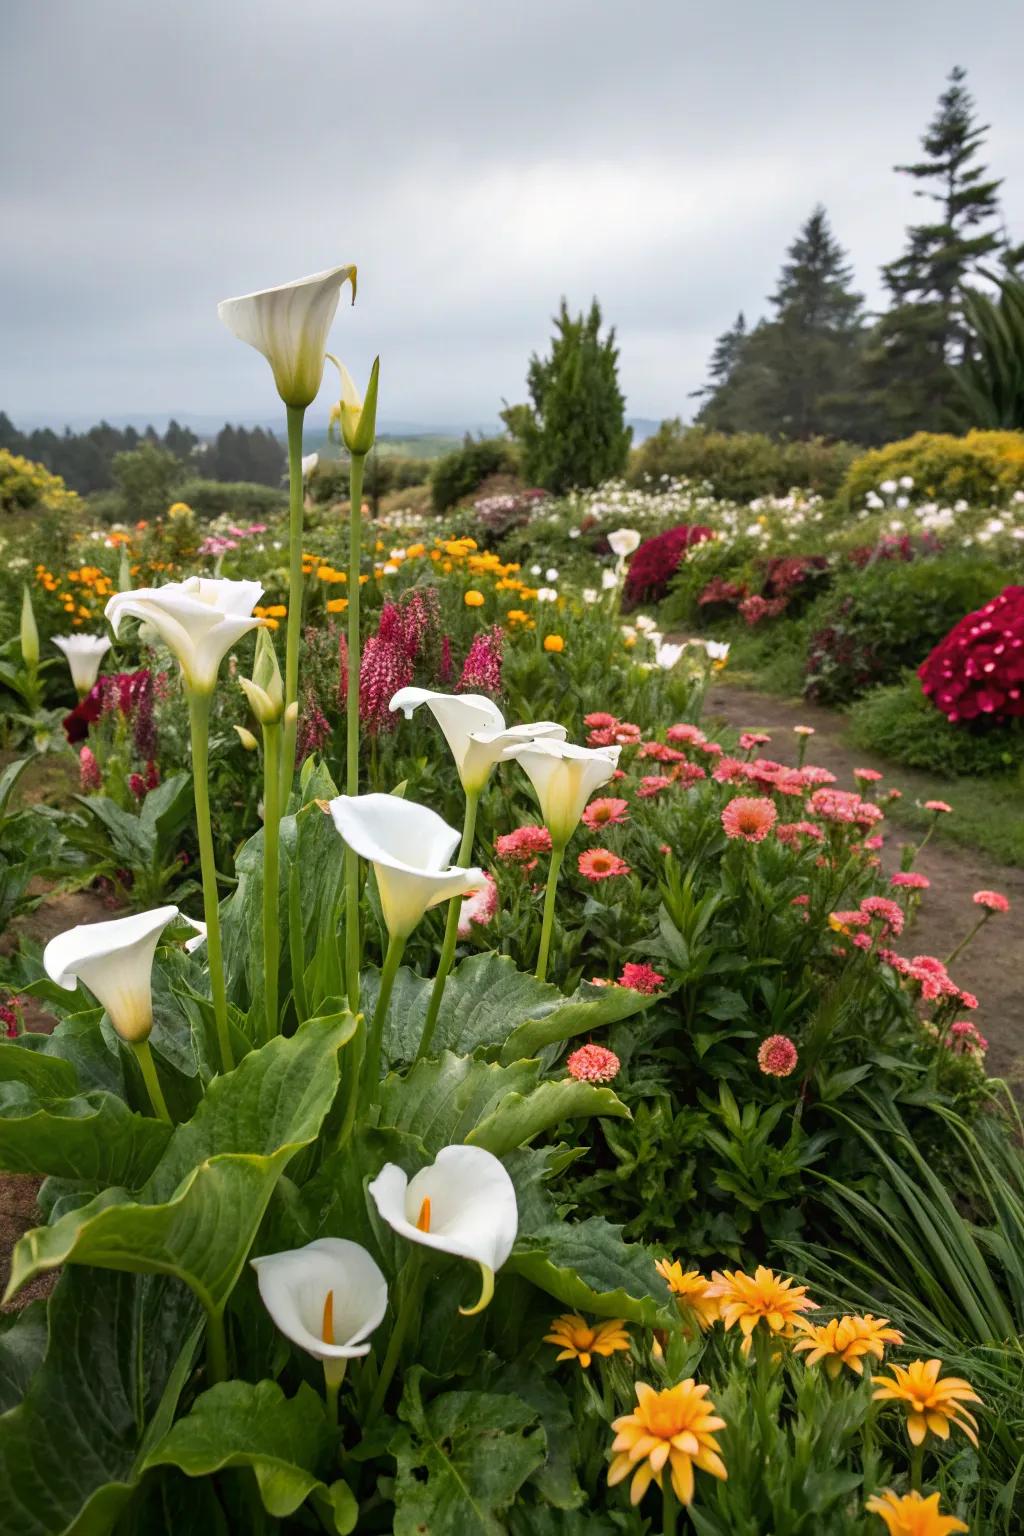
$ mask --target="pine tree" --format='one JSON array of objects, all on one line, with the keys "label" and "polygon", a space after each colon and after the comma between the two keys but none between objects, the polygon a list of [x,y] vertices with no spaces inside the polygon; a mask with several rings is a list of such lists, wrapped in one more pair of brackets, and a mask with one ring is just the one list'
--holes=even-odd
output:
[{"label": "pine tree", "polygon": [[507,406],[502,419],[522,444],[524,473],[533,483],[560,494],[575,487],[593,486],[625,470],[632,433],[624,421],[625,402],[617,378],[618,353],[613,329],[601,338],[602,313],[595,298],[588,314],[571,317],[563,297],[549,357],[532,356],[526,378],[533,406]]},{"label": "pine tree", "polygon": [[709,395],[728,383],[742,356],[743,349],[748,339],[748,334],[744,312],[740,311],[733,325],[717,338],[708,366],[709,383],[693,393],[697,395]]},{"label": "pine tree", "polygon": [[700,422],[719,429],[757,431],[796,438],[842,435],[850,409],[863,326],[861,296],[851,289],[852,273],[841,247],[832,235],[825,210],[819,205],[813,210],[790,247],[773,296],[774,317],[739,335],[736,328],[719,338],[710,366],[712,377],[722,372],[699,415]]},{"label": "pine tree", "polygon": [[923,159],[894,169],[915,180],[915,194],[937,204],[936,219],[908,228],[905,253],[882,270],[893,303],[875,331],[871,371],[890,437],[916,430],[941,430],[957,425],[960,397],[950,365],[961,362],[969,353],[969,336],[963,313],[963,290],[967,279],[984,267],[986,259],[1008,246],[999,225],[998,180],[990,177],[977,159],[989,127],[976,122],[974,102],[965,84],[966,72],[957,66],[951,72],[935,114],[922,139]]}]

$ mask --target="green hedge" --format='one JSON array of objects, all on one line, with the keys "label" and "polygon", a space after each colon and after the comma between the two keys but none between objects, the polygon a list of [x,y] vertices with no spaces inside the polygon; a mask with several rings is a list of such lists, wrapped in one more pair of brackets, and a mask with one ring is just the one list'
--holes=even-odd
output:
[{"label": "green hedge", "polygon": [[447,510],[463,498],[470,495],[489,477],[496,474],[516,472],[518,462],[513,444],[507,439],[474,439],[467,437],[462,447],[446,455],[436,462],[430,476],[433,505],[438,512]]},{"label": "green hedge", "polygon": [[666,475],[708,482],[719,498],[744,502],[766,495],[784,495],[794,488],[810,489],[826,497],[834,496],[859,449],[849,444],[813,439],[803,442],[776,440],[756,432],[731,434],[698,427],[684,427],[679,419],[668,420],[632,454],[628,476],[630,483],[639,486]]},{"label": "green hedge", "polygon": [[953,776],[990,775],[1012,771],[1024,758],[1024,721],[1010,727],[950,723],[923,693],[917,676],[910,672],[898,684],[874,689],[855,704],[850,714],[850,734],[856,745],[879,753],[894,763]]}]

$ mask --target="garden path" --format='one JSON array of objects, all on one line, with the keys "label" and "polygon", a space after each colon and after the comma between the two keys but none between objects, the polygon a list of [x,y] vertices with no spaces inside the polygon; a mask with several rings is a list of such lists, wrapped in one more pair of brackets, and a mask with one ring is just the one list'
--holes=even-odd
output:
[{"label": "garden path", "polygon": [[[1024,869],[998,864],[978,852],[933,838],[914,865],[931,881],[912,929],[901,940],[901,954],[932,953],[945,959],[978,915],[971,898],[978,889],[994,889],[1007,895],[1012,905],[1009,914],[992,916],[952,971],[959,984],[979,997],[979,1007],[973,1018],[989,1041],[988,1072],[1007,1078],[1020,1096],[1024,1084]],[[851,787],[854,767],[872,767],[885,774],[884,785],[905,789],[913,775],[846,740],[843,718],[829,709],[782,699],[737,686],[717,684],[708,692],[706,718],[721,721],[736,729],[763,730],[775,738],[767,751],[781,761],[796,762],[795,738],[790,734],[797,723],[814,727],[806,758],[834,772],[844,786]],[[920,835],[887,820],[881,861],[889,873],[899,869],[901,845],[918,840]],[[955,786],[948,795],[955,812]]]}]

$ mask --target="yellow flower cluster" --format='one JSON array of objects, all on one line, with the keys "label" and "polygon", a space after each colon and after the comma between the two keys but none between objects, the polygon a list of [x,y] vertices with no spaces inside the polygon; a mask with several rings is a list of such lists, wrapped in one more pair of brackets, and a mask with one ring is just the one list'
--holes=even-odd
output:
[{"label": "yellow flower cluster", "polygon": [[67,572],[62,577],[55,574],[44,564],[40,563],[35,566],[35,580],[44,590],[57,596],[73,627],[78,627],[86,620],[91,620],[101,612],[107,599],[115,591],[113,581],[97,566],[85,565]]},{"label": "yellow flower cluster", "polygon": [[39,508],[56,512],[79,513],[84,505],[76,493],[68,489],[62,478],[51,473],[38,463],[5,450],[0,450],[0,512],[30,511]]},{"label": "yellow flower cluster", "polygon": [[274,604],[265,606],[258,605],[254,607],[253,612],[256,617],[264,620],[267,628],[275,631],[279,626],[279,621],[287,616],[287,606],[283,604]]}]

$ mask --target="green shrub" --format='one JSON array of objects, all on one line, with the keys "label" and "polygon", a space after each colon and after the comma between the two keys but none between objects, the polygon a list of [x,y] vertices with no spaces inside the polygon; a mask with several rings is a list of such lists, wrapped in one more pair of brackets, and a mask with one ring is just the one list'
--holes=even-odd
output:
[{"label": "green shrub", "polygon": [[200,518],[211,519],[221,516],[230,516],[238,520],[261,518],[279,511],[287,505],[287,494],[285,490],[247,482],[225,482],[197,479],[185,482],[178,488],[177,499],[186,503]]},{"label": "green shrub", "polygon": [[75,492],[69,491],[62,478],[49,472],[40,464],[5,450],[0,450],[0,513],[13,513],[39,510],[74,513],[80,511],[83,504]]},{"label": "green shrub", "polygon": [[896,763],[955,776],[975,776],[1005,772],[1021,761],[1024,729],[1019,721],[1013,728],[950,723],[923,693],[919,679],[912,672],[895,685],[873,689],[854,705],[850,715],[850,731],[854,744],[874,751]]},{"label": "green shrub", "polygon": [[516,456],[512,445],[507,439],[474,439],[468,434],[462,446],[438,460],[431,471],[430,480],[433,504],[436,511],[444,511],[475,491],[486,479],[495,474],[512,472],[516,467]]},{"label": "green shrub", "polygon": [[987,602],[1005,586],[1005,573],[997,563],[952,554],[919,558],[906,563],[882,560],[865,568],[851,570],[810,608],[806,695],[820,702],[848,702],[875,685],[895,682],[905,668],[916,666],[964,615]]},{"label": "green shrub", "polygon": [[869,491],[877,491],[883,482],[910,476],[916,498],[951,502],[960,499],[983,503],[1005,501],[1014,491],[1024,489],[1024,433],[1013,431],[972,431],[963,436],[922,432],[861,455],[850,465],[837,498],[845,509],[861,507]]},{"label": "green shrub", "polygon": [[802,441],[775,440],[765,435],[753,433],[730,434],[698,427],[684,427],[678,418],[667,421],[633,453],[628,478],[634,486],[666,476],[708,481],[717,497],[745,502],[764,495],[784,495],[795,487],[813,490],[826,497],[834,496],[858,450],[847,443],[829,443],[819,438]]}]

